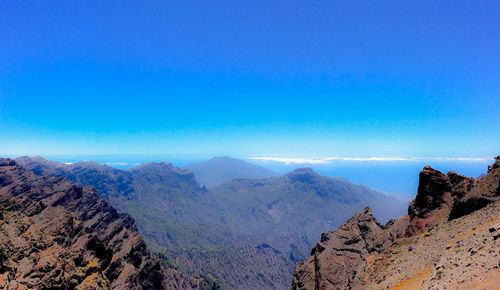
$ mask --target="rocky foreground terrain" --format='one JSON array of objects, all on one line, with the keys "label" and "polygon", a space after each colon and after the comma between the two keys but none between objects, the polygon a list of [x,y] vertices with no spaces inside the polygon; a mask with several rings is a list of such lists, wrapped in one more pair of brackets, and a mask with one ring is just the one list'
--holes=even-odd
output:
[{"label": "rocky foreground terrain", "polygon": [[150,254],[138,232],[132,218],[126,215],[120,214],[103,200],[99,198],[93,190],[76,186],[60,177],[52,177],[36,174],[19,166],[14,160],[0,158],[0,289],[200,289],[200,280],[187,277],[172,267],[164,265],[159,257]]},{"label": "rocky foreground terrain", "polygon": [[381,226],[373,216],[370,209],[366,208],[354,216],[335,231],[322,234],[321,239],[314,248],[310,258],[296,266],[292,289],[500,289],[500,156],[483,176],[475,180],[452,172],[445,174],[426,166],[421,172],[417,196],[408,209],[408,214]]}]

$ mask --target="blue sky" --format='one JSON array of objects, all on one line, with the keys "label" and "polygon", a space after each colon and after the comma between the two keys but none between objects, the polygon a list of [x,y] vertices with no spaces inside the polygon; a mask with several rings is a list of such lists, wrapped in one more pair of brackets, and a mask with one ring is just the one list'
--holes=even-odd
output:
[{"label": "blue sky", "polygon": [[500,2],[495,1],[327,1],[1,1],[0,13],[0,154],[14,155],[95,154],[159,154],[200,156],[231,155],[238,157],[269,156],[303,157],[330,156],[366,157],[373,156],[407,156],[490,157],[500,153]]}]

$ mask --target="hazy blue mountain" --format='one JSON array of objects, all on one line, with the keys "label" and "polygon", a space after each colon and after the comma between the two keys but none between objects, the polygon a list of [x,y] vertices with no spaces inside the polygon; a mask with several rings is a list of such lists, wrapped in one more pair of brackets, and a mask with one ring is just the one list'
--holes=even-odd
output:
[{"label": "hazy blue mountain", "polygon": [[294,264],[309,255],[310,249],[320,233],[338,226],[354,213],[367,206],[372,207],[377,217],[383,220],[401,215],[408,206],[393,198],[363,186],[354,185],[341,178],[331,178],[319,175],[310,168],[298,169],[282,176],[254,179],[237,178],[207,189],[196,182],[194,174],[186,169],[180,169],[165,163],[149,163],[126,170],[120,170],[90,162],[67,165],[29,157],[17,159],[19,163],[37,172],[63,176],[81,185],[95,187],[98,193],[121,211],[130,214],[137,222],[139,230],[153,250],[166,254],[181,270],[191,274],[198,274],[219,280],[222,285],[232,289],[289,289]]},{"label": "hazy blue mountain", "polygon": [[211,193],[227,208],[226,217],[239,226],[243,232],[252,235],[258,235],[262,240],[283,252],[298,258],[308,253],[303,250],[305,244],[313,244],[318,237],[314,235],[324,229],[336,227],[346,220],[355,212],[367,206],[372,207],[376,216],[383,222],[405,213],[407,204],[366,187],[352,184],[342,178],[332,178],[319,175],[310,168],[301,168],[293,171],[283,176],[263,179],[236,179],[210,189]]},{"label": "hazy blue mountain", "polygon": [[208,187],[220,184],[237,178],[254,179],[278,176],[278,173],[269,169],[238,159],[225,156],[223,157],[215,157],[209,160],[204,161],[188,165],[183,167],[194,172],[197,182]]}]

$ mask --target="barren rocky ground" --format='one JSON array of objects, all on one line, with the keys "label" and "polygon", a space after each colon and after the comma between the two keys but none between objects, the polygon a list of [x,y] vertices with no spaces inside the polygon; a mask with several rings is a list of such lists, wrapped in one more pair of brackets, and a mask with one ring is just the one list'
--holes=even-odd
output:
[{"label": "barren rocky ground", "polygon": [[[500,201],[491,205],[468,216],[438,225],[430,230],[412,237],[401,239],[380,255],[374,254],[370,280],[373,282],[368,289],[500,289]],[[412,251],[408,251],[411,246]]]}]

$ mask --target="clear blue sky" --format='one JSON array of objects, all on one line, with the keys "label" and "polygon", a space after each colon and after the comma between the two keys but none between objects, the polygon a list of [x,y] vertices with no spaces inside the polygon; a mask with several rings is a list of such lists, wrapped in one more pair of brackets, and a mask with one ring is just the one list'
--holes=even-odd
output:
[{"label": "clear blue sky", "polygon": [[195,1],[1,1],[0,9],[0,154],[161,154],[259,156],[490,156],[500,153],[500,1],[483,1]]}]

